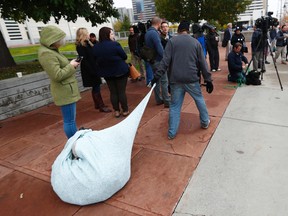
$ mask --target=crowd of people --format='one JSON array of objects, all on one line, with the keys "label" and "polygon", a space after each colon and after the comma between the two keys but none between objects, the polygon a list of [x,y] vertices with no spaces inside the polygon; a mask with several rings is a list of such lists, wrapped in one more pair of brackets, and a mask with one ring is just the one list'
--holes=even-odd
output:
[{"label": "crowd of people", "polygon": [[[169,108],[169,121],[168,138],[172,139],[176,136],[179,125],[181,109],[185,92],[193,98],[199,111],[201,127],[208,128],[210,121],[208,113],[201,91],[201,77],[203,77],[208,94],[213,91],[211,73],[221,71],[219,64],[220,59],[219,52],[219,46],[225,47],[225,59],[228,65],[228,81],[245,83],[245,71],[249,63],[244,54],[249,51],[241,27],[236,26],[233,33],[232,23],[228,23],[221,41],[215,27],[208,24],[201,25],[197,23],[193,23],[190,34],[190,22],[183,21],[178,25],[177,36],[171,36],[169,29],[169,22],[158,17],[154,17],[145,24],[140,22],[136,25],[130,26],[129,31],[128,44],[131,56],[131,63],[139,69],[140,75],[136,80],[131,79],[132,83],[145,80],[147,86],[155,83],[154,94],[156,105],[164,105],[164,108]],[[58,51],[59,47],[64,44],[65,33],[60,29],[54,26],[46,26],[41,33],[39,56],[39,61],[51,80],[51,91],[55,104],[61,108],[64,131],[68,139],[77,132],[76,115],[76,102],[81,99],[75,75],[76,69],[80,64],[83,87],[91,87],[92,100],[95,108],[102,112],[113,112],[104,104],[101,94],[101,85],[104,79],[108,86],[110,93],[110,101],[116,118],[129,115],[129,110],[126,92],[126,87],[129,76],[129,66],[127,62],[127,55],[119,43],[115,39],[113,29],[106,27],[102,27],[99,32],[99,42],[94,33],[89,33],[86,28],[79,28],[76,33],[76,48],[78,55],[82,57],[79,61],[74,59],[70,61]],[[266,33],[260,28],[254,25],[254,31],[251,38],[251,48],[253,71],[266,72],[265,64],[270,64],[267,60],[268,53],[272,52],[274,63],[281,55],[281,64],[287,64],[287,50],[288,26],[284,25],[278,28],[274,26]],[[145,47],[152,50],[153,57],[146,58],[141,50]],[[208,62],[210,67],[208,70]]]}]

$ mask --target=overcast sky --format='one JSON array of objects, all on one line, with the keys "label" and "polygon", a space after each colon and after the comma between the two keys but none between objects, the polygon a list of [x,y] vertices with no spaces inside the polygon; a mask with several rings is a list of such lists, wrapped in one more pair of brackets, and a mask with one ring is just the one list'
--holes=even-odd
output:
[{"label": "overcast sky", "polygon": [[[280,1],[282,0],[268,0],[268,11],[272,11],[274,12],[273,17],[277,15],[277,9],[280,7],[281,1],[284,5],[284,0]],[[132,8],[132,0],[114,0],[114,6],[117,8],[121,7]]]}]

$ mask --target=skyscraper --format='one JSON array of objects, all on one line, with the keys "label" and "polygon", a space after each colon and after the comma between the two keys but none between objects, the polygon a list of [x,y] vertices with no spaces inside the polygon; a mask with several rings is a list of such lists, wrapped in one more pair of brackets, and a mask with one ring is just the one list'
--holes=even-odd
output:
[{"label": "skyscraper", "polygon": [[155,1],[153,0],[132,0],[133,9],[134,19],[135,22],[144,21],[146,21],[153,18],[156,14],[155,13]]}]

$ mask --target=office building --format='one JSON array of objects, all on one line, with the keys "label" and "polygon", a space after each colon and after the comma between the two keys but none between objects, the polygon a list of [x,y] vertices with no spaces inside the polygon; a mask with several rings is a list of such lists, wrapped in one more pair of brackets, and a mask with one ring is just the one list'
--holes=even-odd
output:
[{"label": "office building", "polygon": [[150,19],[151,20],[155,15],[156,17],[155,8],[155,1],[153,0],[132,0],[133,10],[134,18],[134,22],[144,21],[145,22]]}]

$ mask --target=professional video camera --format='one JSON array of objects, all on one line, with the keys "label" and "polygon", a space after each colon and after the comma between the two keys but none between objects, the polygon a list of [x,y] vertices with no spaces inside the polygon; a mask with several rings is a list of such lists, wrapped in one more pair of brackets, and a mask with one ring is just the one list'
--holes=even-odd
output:
[{"label": "professional video camera", "polygon": [[214,27],[214,26],[207,23],[204,23],[202,27],[204,29],[208,29],[206,30],[213,31],[211,30],[216,29],[216,27]]},{"label": "professional video camera", "polygon": [[261,32],[267,33],[270,28],[270,27],[274,26],[278,26],[279,24],[278,19],[271,16],[274,13],[272,12],[268,12],[268,16],[263,16],[260,18],[258,18],[255,22],[256,27],[261,29],[263,31]]}]

